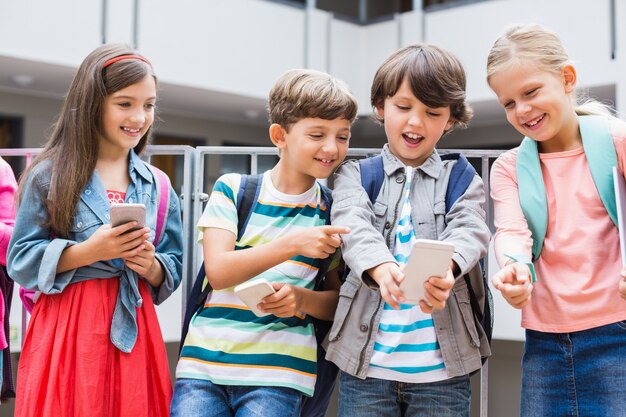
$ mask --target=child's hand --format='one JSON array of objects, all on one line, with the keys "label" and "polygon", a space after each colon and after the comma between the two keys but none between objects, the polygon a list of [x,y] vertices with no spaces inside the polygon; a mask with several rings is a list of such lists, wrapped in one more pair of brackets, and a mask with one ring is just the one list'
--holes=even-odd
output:
[{"label": "child's hand", "polygon": [[155,288],[159,286],[163,280],[164,276],[162,266],[155,256],[155,247],[151,242],[145,241],[144,246],[144,250],[132,257],[124,258],[125,263],[128,267],[136,272],[143,277]]},{"label": "child's hand", "polygon": [[90,246],[90,250],[95,256],[97,261],[106,261],[118,258],[127,258],[135,256],[144,250],[146,241],[148,242],[150,229],[146,227],[132,232],[124,233],[136,226],[136,222],[130,222],[113,228],[108,224],[100,226],[83,244]]},{"label": "child's hand", "polygon": [[620,294],[623,299],[626,300],[626,270],[622,270],[621,273],[621,275],[622,279],[620,280],[619,287]]},{"label": "child's hand", "polygon": [[287,235],[286,237],[294,249],[296,254],[311,258],[324,259],[335,253],[336,249],[340,247],[341,241],[340,234],[345,234],[349,233],[349,229],[341,226],[324,225],[326,226],[310,227],[298,232]]},{"label": "child's hand", "polygon": [[388,305],[395,309],[400,309],[400,303],[405,300],[403,292],[400,288],[400,284],[404,279],[404,274],[401,269],[396,263],[390,262],[385,262],[367,271],[375,282],[379,285],[382,298],[383,298]]},{"label": "child's hand", "polygon": [[286,318],[294,316],[298,311],[299,313],[302,301],[300,293],[298,291],[297,287],[284,283],[271,283],[272,286],[277,292],[264,298],[258,306],[260,310],[266,313],[272,314],[278,317]]},{"label": "child's hand", "polygon": [[531,276],[529,267],[525,263],[515,262],[503,267],[499,272],[495,274],[492,281],[495,288],[499,290],[510,305],[518,309],[520,309],[530,302],[533,286],[531,282]]},{"label": "child's hand", "polygon": [[451,290],[455,283],[455,279],[451,268],[449,268],[445,277],[430,277],[424,284],[426,301],[420,299],[419,306],[422,311],[427,314],[431,314],[435,310],[440,310],[444,309]]}]

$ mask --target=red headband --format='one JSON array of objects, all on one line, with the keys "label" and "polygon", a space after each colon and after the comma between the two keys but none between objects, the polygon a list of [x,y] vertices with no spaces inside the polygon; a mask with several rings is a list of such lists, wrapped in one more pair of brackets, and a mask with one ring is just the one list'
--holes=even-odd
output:
[{"label": "red headband", "polygon": [[104,63],[103,68],[103,69],[106,68],[112,64],[119,61],[129,59],[137,59],[143,61],[149,65],[151,65],[149,61],[145,58],[139,55],[122,55],[110,59]]}]

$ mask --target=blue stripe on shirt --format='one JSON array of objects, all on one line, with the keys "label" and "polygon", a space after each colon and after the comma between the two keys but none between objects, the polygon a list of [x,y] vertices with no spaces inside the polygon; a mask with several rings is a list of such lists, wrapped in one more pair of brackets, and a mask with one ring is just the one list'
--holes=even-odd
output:
[{"label": "blue stripe on shirt", "polygon": [[411,344],[401,344],[397,346],[388,346],[377,343],[374,344],[374,350],[385,353],[400,352],[420,352],[431,351],[439,349],[439,345],[436,341],[435,343]]},{"label": "blue stripe on shirt", "polygon": [[406,333],[423,328],[434,327],[434,323],[432,319],[420,320],[413,323],[406,325],[394,324],[390,324],[380,323],[379,329],[384,332],[395,332]]}]

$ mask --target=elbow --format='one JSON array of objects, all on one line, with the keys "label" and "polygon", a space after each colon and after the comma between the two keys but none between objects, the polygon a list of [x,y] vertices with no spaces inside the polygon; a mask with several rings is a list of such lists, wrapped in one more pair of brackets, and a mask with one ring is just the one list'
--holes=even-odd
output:
[{"label": "elbow", "polygon": [[215,266],[211,266],[210,263],[205,262],[204,266],[207,279],[209,284],[213,290],[222,290],[230,286],[226,281],[223,272],[220,268],[216,268]]}]

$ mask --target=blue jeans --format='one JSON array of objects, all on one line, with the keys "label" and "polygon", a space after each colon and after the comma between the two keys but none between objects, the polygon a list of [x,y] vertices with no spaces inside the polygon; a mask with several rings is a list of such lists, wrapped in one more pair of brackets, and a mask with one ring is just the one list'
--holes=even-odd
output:
[{"label": "blue jeans", "polygon": [[239,386],[217,385],[208,380],[184,379],[177,379],[174,388],[174,392],[171,407],[171,417],[229,417],[233,416],[242,417],[299,417],[301,404],[303,394],[294,389],[281,387],[247,386]]},{"label": "blue jeans", "polygon": [[372,378],[360,379],[340,371],[339,404],[339,417],[393,417],[400,416],[439,417],[470,417],[470,405],[471,389],[469,376],[458,377],[443,381],[428,383],[408,383]]},{"label": "blue jeans", "polygon": [[522,417],[583,417],[587,416],[600,417],[626,417],[626,321],[582,331],[569,333],[548,333],[526,330],[525,350],[522,362],[521,412]]}]

